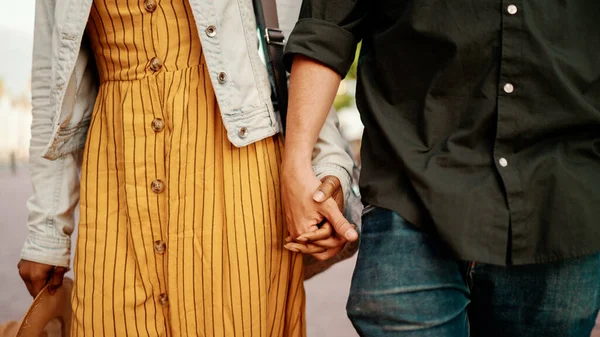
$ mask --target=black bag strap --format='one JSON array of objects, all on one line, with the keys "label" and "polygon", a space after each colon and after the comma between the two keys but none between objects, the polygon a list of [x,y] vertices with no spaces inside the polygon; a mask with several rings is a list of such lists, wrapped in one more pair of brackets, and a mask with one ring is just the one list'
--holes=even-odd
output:
[{"label": "black bag strap", "polygon": [[255,14],[258,27],[265,48],[267,67],[271,80],[272,101],[275,109],[280,114],[282,125],[282,132],[284,132],[286,119],[288,100],[287,74],[283,61],[283,53],[285,38],[283,32],[279,27],[276,3],[276,0],[253,0]]}]

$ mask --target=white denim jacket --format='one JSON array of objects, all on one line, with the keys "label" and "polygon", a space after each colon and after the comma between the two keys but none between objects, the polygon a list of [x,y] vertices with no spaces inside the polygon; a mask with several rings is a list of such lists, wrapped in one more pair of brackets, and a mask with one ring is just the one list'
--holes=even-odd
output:
[{"label": "white denim jacket", "polygon": [[[29,232],[21,254],[22,259],[58,266],[69,266],[71,245],[70,236],[74,227],[74,212],[79,200],[79,178],[80,160],[98,90],[96,79],[96,66],[90,59],[91,51],[81,44],[93,0],[36,0],[32,79],[32,132],[30,148],[30,164],[33,192],[27,204],[29,212],[28,226]],[[259,43],[251,0],[189,0],[198,30],[213,86],[229,139],[235,146],[242,147],[278,133],[280,129],[279,119],[271,104],[268,74],[258,51]],[[350,195],[350,175],[353,165],[352,159],[345,151],[345,143],[338,129],[336,114],[331,112],[313,154],[314,171],[320,177],[330,174],[337,176],[342,183],[346,201]],[[281,26],[289,34],[298,16],[301,0],[277,0]],[[209,26],[215,26],[217,34],[206,32]],[[226,81],[217,79],[221,73],[225,74]]]}]

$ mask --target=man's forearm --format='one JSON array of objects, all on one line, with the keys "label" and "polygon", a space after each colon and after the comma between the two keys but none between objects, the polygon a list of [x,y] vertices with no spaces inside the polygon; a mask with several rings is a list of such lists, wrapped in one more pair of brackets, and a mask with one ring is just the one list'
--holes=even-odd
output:
[{"label": "man's forearm", "polygon": [[311,162],[312,152],[336,94],[341,78],[337,73],[325,66],[308,58],[299,55],[294,58],[290,81],[290,91],[285,144],[284,165],[293,165],[303,169],[311,170]]},{"label": "man's forearm", "polygon": [[319,63],[301,56],[295,56],[292,68],[290,87],[290,95],[287,120],[287,128],[281,178],[281,192],[287,226],[292,239],[298,239],[301,235],[318,230],[318,224],[325,219],[330,223],[338,234],[346,240],[353,241],[357,239],[358,235],[351,224],[344,218],[336,202],[331,197],[321,203],[315,202],[315,193],[318,189],[321,182],[313,173],[311,163],[312,152],[332,104],[341,79],[339,74]]}]

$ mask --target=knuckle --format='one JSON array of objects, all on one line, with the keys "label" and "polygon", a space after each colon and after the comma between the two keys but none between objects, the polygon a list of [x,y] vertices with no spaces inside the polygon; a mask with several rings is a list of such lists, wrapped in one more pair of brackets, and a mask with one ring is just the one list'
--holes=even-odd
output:
[{"label": "knuckle", "polygon": [[329,259],[330,257],[329,255],[323,254],[318,254],[314,256],[316,257],[315,258],[320,261],[325,261]]},{"label": "knuckle", "polygon": [[335,214],[335,212],[337,209],[337,204],[334,200],[330,199],[327,199],[321,206],[324,212],[330,214]]},{"label": "knuckle", "polygon": [[318,253],[323,253],[327,251],[327,248],[323,247],[316,246],[314,249],[315,252]]},{"label": "knuckle", "polygon": [[64,275],[65,274],[61,272],[59,273],[54,273],[52,277],[52,280],[58,282],[62,282]]},{"label": "knuckle", "polygon": [[22,268],[17,272],[19,272],[19,276],[24,280],[26,280],[30,279],[30,273],[23,268]]},{"label": "knuckle", "polygon": [[339,219],[338,218],[334,224],[334,227],[337,229],[341,229],[345,227],[349,223],[343,218]]},{"label": "knuckle", "polygon": [[330,191],[334,191],[336,189],[337,185],[337,183],[335,181],[329,180],[326,183],[325,181],[326,186],[330,188],[329,189]]},{"label": "knuckle", "polygon": [[45,280],[47,279],[47,275],[44,271],[38,270],[32,273],[31,278],[31,279],[35,281],[40,281]]},{"label": "knuckle", "polygon": [[331,241],[333,242],[329,243],[329,248],[337,248],[344,244],[337,241]]}]

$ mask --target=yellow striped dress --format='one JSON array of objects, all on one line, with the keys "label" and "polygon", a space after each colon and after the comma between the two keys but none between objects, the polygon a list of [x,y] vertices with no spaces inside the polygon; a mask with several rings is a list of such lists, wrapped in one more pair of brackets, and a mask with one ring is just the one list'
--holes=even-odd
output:
[{"label": "yellow striped dress", "polygon": [[71,336],[190,336],[275,337],[305,335],[304,295],[301,257],[283,249],[285,235],[279,189],[280,138],[272,137],[243,148],[234,148],[227,139],[190,7],[186,0],[94,0],[86,33],[94,53],[99,75],[100,88],[90,127],[82,165],[80,222],[74,269],[75,283],[72,301],[74,313]]}]

